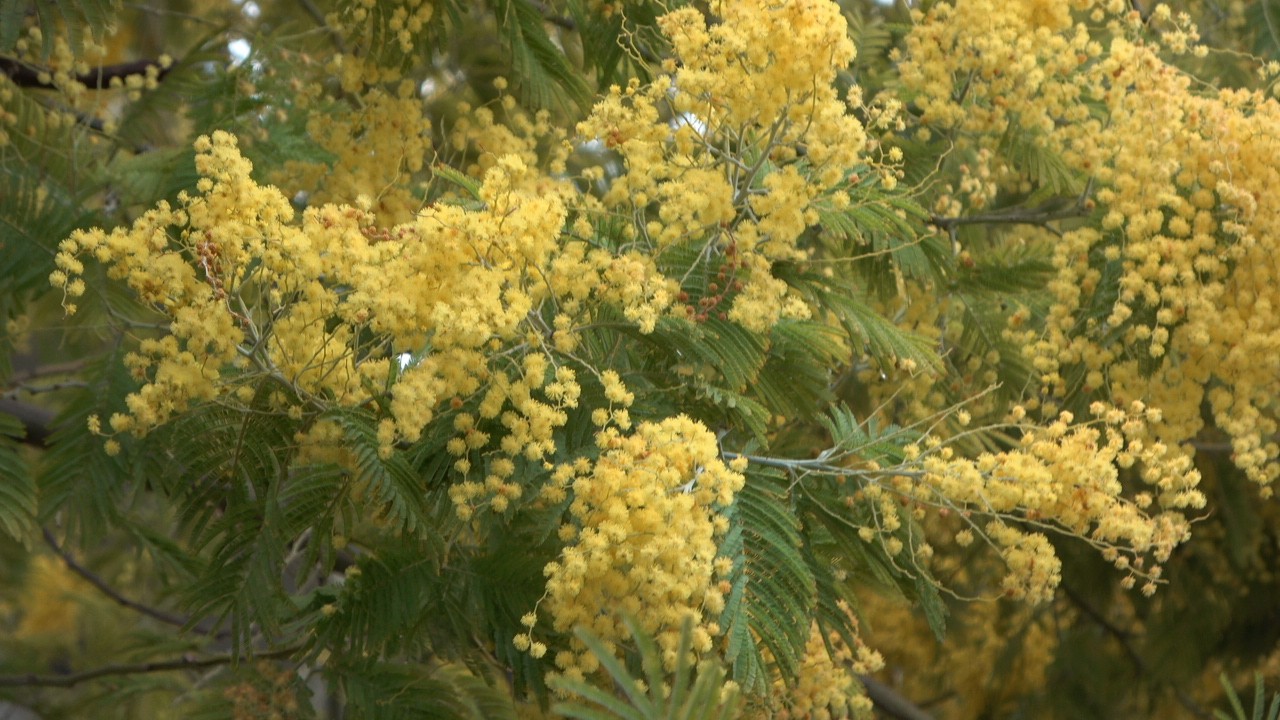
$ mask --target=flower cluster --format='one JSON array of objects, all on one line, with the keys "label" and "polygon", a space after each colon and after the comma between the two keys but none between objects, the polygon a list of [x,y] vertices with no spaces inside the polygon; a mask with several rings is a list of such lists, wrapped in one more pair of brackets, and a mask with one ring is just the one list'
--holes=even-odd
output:
[{"label": "flower cluster", "polygon": [[[306,189],[309,204],[351,201],[362,196],[368,198],[370,208],[384,225],[392,225],[409,221],[422,204],[414,193],[414,180],[424,170],[430,151],[431,122],[422,110],[422,101],[415,96],[411,84],[401,83],[394,93],[375,87],[362,93],[359,104],[337,110],[311,113],[307,121],[307,132],[314,142],[335,157],[331,162],[288,161],[273,179],[284,187]],[[315,103],[303,95],[300,99],[296,112],[305,112]]]},{"label": "flower cluster", "polygon": [[[1033,606],[1022,603],[974,602],[955,607],[945,643],[935,642],[924,618],[910,605],[892,597],[867,592],[859,595],[859,611],[876,621],[866,636],[883,654],[886,671],[878,676],[907,698],[944,697],[930,709],[933,716],[972,720],[994,715],[1011,716],[1027,697],[1043,689],[1059,646],[1059,626],[1072,612],[1063,602],[1049,606]],[[988,583],[985,563],[971,555],[955,558],[944,571],[959,586]]]},{"label": "flower cluster", "polygon": [[335,56],[328,67],[330,75],[339,79],[344,91],[354,93],[375,85],[395,82],[401,79],[405,62],[421,41],[435,15],[435,4],[429,0],[394,0],[387,2],[376,0],[359,0],[343,4],[340,11],[326,15],[326,24],[351,46]]},{"label": "flower cluster", "polygon": [[[518,105],[515,96],[506,93],[508,85],[505,78],[498,78],[493,82],[501,97],[491,106],[472,107],[468,102],[459,103],[454,109],[459,116],[447,133],[448,146],[446,151],[462,153],[475,160],[466,166],[467,173],[478,178],[501,157],[507,155],[517,155],[529,166],[544,165],[554,177],[565,173],[565,160],[570,146],[564,139],[565,130],[553,123],[550,113],[544,109],[531,114]],[[563,188],[569,196],[569,185]],[[547,155],[544,163],[543,154]]]},{"label": "flower cluster", "polygon": [[712,24],[694,7],[675,10],[658,20],[677,57],[663,66],[668,73],[643,86],[634,81],[625,88],[614,87],[577,130],[621,155],[626,171],[613,181],[601,201],[608,211],[633,215],[636,240],[659,255],[675,244],[702,247],[701,260],[711,271],[731,247],[737,254],[739,288],[725,300],[724,316],[756,332],[767,332],[779,317],[807,317],[810,309],[771,274],[774,262],[808,257],[798,240],[805,229],[816,222],[815,200],[825,192],[839,193],[867,149],[865,130],[835,93],[834,75],[854,58],[854,50],[838,7],[831,3],[800,0],[781,3],[758,2],[725,3],[715,9],[720,21]]},{"label": "flower cluster", "polygon": [[[1049,414],[1073,392],[1126,401],[1143,397],[1164,411],[1152,434],[1172,447],[1190,440],[1202,429],[1201,408],[1207,405],[1217,427],[1232,437],[1235,462],[1253,479],[1266,485],[1280,475],[1280,445],[1270,439],[1279,427],[1271,408],[1275,392],[1278,301],[1271,240],[1280,236],[1280,209],[1274,199],[1275,167],[1266,160],[1280,151],[1280,104],[1258,92],[1200,90],[1164,57],[1204,53],[1190,20],[1159,5],[1147,19],[1118,2],[1002,3],[977,0],[937,5],[923,15],[908,42],[909,60],[903,64],[903,79],[919,93],[924,124],[957,134],[967,146],[997,151],[1011,131],[1028,137],[1090,181],[1095,193],[1084,201],[1100,218],[1096,226],[1071,229],[1055,247],[1054,299],[1044,334],[1017,333],[1047,388]],[[1029,178],[995,158],[994,180],[1015,189],[1030,190]]]},{"label": "flower cluster", "polygon": [[88,587],[59,558],[41,554],[33,557],[27,571],[22,594],[19,601],[14,608],[20,615],[12,636],[16,640],[34,640],[59,638],[68,643],[73,641],[65,637],[68,632],[76,629],[82,612],[83,597],[87,594]]},{"label": "flower cluster", "polygon": [[[774,694],[781,706],[747,713],[748,718],[835,720],[873,717],[873,706],[856,676],[877,672],[885,666],[880,654],[866,645],[858,635],[854,635],[852,648],[839,633],[831,632],[825,636],[816,622],[811,625],[796,682],[789,686],[779,678],[774,681]],[[855,629],[859,625],[848,605],[841,600],[839,604]]]},{"label": "flower cluster", "polygon": [[[921,504],[959,512],[969,525],[956,534],[955,540],[965,546],[980,535],[1002,558],[1009,572],[1002,583],[1006,596],[1035,603],[1048,601],[1060,580],[1060,563],[1044,532],[1057,532],[1084,539],[1127,575],[1123,585],[1130,587],[1142,579],[1144,593],[1153,593],[1162,574],[1160,566],[1189,535],[1190,525],[1183,512],[1204,507],[1205,498],[1196,488],[1199,478],[1186,455],[1148,438],[1148,423],[1158,418],[1158,413],[1137,402],[1125,410],[1096,403],[1092,409],[1095,423],[1073,424],[1074,418],[1067,412],[1045,427],[1024,427],[1017,448],[965,458],[933,438],[924,446],[907,446],[908,468],[884,485],[870,485],[861,492],[877,504],[875,526],[864,529],[864,540],[882,534],[890,555],[901,553],[902,542],[892,535],[903,525],[894,499],[904,497]],[[1131,495],[1120,480],[1121,468],[1137,468],[1146,488]]]},{"label": "flower cluster", "polygon": [[[392,408],[387,440],[417,437],[443,397],[476,392],[488,377],[485,353],[489,342],[524,339],[521,326],[541,289],[530,268],[548,262],[565,215],[558,199],[514,195],[513,185],[528,171],[514,158],[488,174],[481,195],[489,210],[474,213],[446,205],[422,213],[412,222],[384,229],[368,209],[342,205],[312,206],[296,224],[292,207],[279,191],[255,183],[232,135],[216,133],[197,142],[198,196],[180,196],[181,208],[161,204],[124,229],[80,231],[63,242],[52,281],[72,297],[83,291],[81,253],[91,254],[170,321],[165,336],[143,340],[127,363],[146,384],[129,398],[130,414],[113,417],[112,428],[143,433],[197,401],[241,396],[234,387],[265,376],[282,383],[314,410],[329,403],[356,405],[389,388]],[[424,353],[422,358],[393,377],[392,360],[403,353]]]},{"label": "flower cluster", "polygon": [[[721,462],[715,436],[699,423],[681,415],[655,423],[641,423],[627,436],[609,426],[597,434],[600,457],[593,462],[584,459],[558,467],[544,493],[554,499],[571,493],[570,522],[561,527],[560,538],[567,543],[559,559],[546,565],[546,595],[541,604],[558,632],[584,627],[612,646],[628,639],[623,616],[634,616],[640,627],[656,636],[668,671],[676,667],[680,628],[687,617],[694,620],[693,648],[706,653],[720,630],[715,620],[724,606],[724,593],[717,578],[731,570],[731,562],[717,557],[717,538],[728,529],[728,520],[716,510],[730,504],[745,482],[743,475]],[[580,678],[595,671],[597,659],[574,638],[569,648],[556,654],[555,664],[566,677]],[[546,649],[527,632],[515,638],[516,647],[540,654]],[[535,614],[525,617],[530,629],[537,623]]]}]

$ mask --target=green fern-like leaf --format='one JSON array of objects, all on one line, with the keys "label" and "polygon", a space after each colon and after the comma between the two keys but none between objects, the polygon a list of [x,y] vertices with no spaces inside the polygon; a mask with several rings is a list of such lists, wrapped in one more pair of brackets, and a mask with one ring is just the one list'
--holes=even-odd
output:
[{"label": "green fern-like leaf", "polygon": [[[626,13],[614,13],[607,17],[582,0],[570,0],[568,7],[577,28],[582,45],[583,65],[595,73],[598,88],[615,84],[624,84],[631,76],[646,81],[650,78],[649,61],[660,56],[665,48],[666,40],[657,29],[656,19],[662,10],[662,6],[646,3],[638,3],[628,7]],[[672,11],[682,3],[670,3],[665,7]]]},{"label": "green fern-like leaf", "polygon": [[861,422],[846,405],[829,408],[828,414],[820,419],[820,423],[827,431],[831,439],[832,447],[851,454],[866,462],[874,462],[884,466],[895,465],[903,460],[903,445],[917,441],[920,436],[918,432],[891,425],[882,429],[873,417]]},{"label": "green fern-like leaf", "polygon": [[16,540],[27,542],[35,525],[37,509],[36,486],[31,472],[13,440],[21,439],[25,434],[25,429],[20,421],[8,414],[0,413],[0,529]]},{"label": "green fern-like leaf", "polygon": [[742,534],[728,537],[721,552],[735,561],[730,578],[731,589],[719,623],[729,639],[726,657],[733,669],[734,679],[746,689],[763,688],[768,680],[757,643],[768,649],[779,672],[787,679],[795,679],[809,630],[816,590],[814,577],[801,552],[802,543],[796,518],[785,504],[786,493],[783,475],[768,468],[753,467],[747,474],[748,483],[735,499],[730,517]]},{"label": "green fern-like leaf", "polygon": [[367,662],[340,667],[335,673],[345,693],[348,716],[373,720],[515,720],[515,711],[509,696],[504,690],[494,687],[465,668],[453,664],[435,665],[416,663]]},{"label": "green fern-like leaf", "polygon": [[481,554],[454,574],[466,579],[451,583],[450,592],[458,599],[452,603],[458,612],[450,614],[452,623],[435,622],[434,632],[439,632],[441,625],[452,624],[447,630],[457,639],[482,636],[493,642],[493,655],[511,670],[511,684],[516,695],[530,694],[545,702],[548,691],[544,683],[545,663],[517,650],[512,641],[516,635],[528,631],[520,622],[520,617],[536,605],[546,586],[542,568],[559,554],[559,545],[552,534],[559,523],[561,512],[552,510],[515,517],[505,532],[495,533]]},{"label": "green fern-like leaf", "polygon": [[33,13],[43,37],[42,50],[45,58],[52,52],[54,39],[59,36],[66,37],[74,52],[79,54],[86,36],[98,42],[112,30],[119,3],[113,0],[37,0],[33,3],[26,0],[0,0],[0,53],[7,53],[12,51],[23,27],[22,19],[29,12]]},{"label": "green fern-like leaf", "polygon": [[1055,272],[1047,248],[1032,247],[1024,250],[984,252],[971,268],[956,273],[956,286],[966,291],[995,295],[1010,295],[1042,290]]},{"label": "green fern-like leaf", "polygon": [[[103,439],[87,432],[89,415],[108,417],[122,407],[124,394],[136,387],[122,361],[124,350],[117,351],[91,362],[81,373],[90,386],[68,393],[64,398],[65,405],[53,424],[54,430],[39,461],[37,476],[40,506],[39,518],[42,525],[57,521],[71,538],[102,538],[110,528],[120,523],[120,507],[125,497],[131,474],[123,456],[107,455]],[[155,478],[170,478],[172,468],[167,468]]]},{"label": "green fern-like leaf", "polygon": [[[859,534],[864,527],[880,527],[874,503],[855,499],[850,494],[857,487],[832,477],[810,477],[801,487],[796,510],[806,529],[808,559],[812,564],[837,561],[851,577],[917,604],[933,632],[941,640],[945,632],[947,609],[938,590],[938,585],[927,569],[912,560],[923,539],[922,529],[911,518],[906,519],[893,536],[902,542],[903,550],[895,556],[890,555],[883,540],[864,541]],[[818,616],[838,629],[846,621],[828,610]],[[826,568],[814,565],[820,588]],[[840,598],[827,595],[822,599],[828,602]],[[904,445],[909,435],[898,438]]]},{"label": "green fern-like leaf", "polygon": [[766,361],[751,389],[753,394],[773,414],[793,419],[812,420],[820,408],[825,407],[832,399],[830,388],[832,369],[848,359],[839,329],[825,323],[782,319],[773,329]]},{"label": "green fern-like leaf", "polygon": [[364,556],[358,564],[359,573],[352,573],[333,602],[336,609],[318,623],[316,634],[325,647],[342,651],[356,657],[366,655],[389,655],[406,649],[420,649],[432,591],[440,582],[440,566],[435,553],[423,548],[404,547],[390,550],[378,556]]},{"label": "green fern-like leaf", "polygon": [[[721,556],[735,559],[735,573],[721,619],[727,642],[725,653],[726,660],[732,665],[734,679],[745,692],[755,694],[767,693],[769,681],[766,664],[752,633],[745,606],[747,580],[744,570],[745,560],[744,531],[741,523],[733,523],[730,530],[722,540],[720,550]],[[726,513],[731,519],[734,515],[732,507]]]},{"label": "green fern-like leaf", "polygon": [[1012,123],[1001,141],[1000,150],[1014,167],[1021,169],[1034,184],[1040,195],[1033,194],[1030,204],[1034,205],[1056,196],[1077,196],[1084,189],[1084,182],[1077,172],[1070,169],[1058,153],[1046,146],[1038,135]]},{"label": "green fern-like leaf", "polygon": [[883,367],[891,367],[904,360],[910,360],[923,369],[939,370],[943,364],[933,341],[919,334],[897,326],[874,307],[866,296],[851,284],[827,279],[815,274],[792,271],[782,277],[816,305],[834,314],[844,327],[855,348],[861,347],[871,359]]},{"label": "green fern-like leaf", "polygon": [[590,101],[589,93],[585,82],[569,63],[566,57],[548,35],[542,14],[534,3],[524,0],[491,0],[491,5],[511,59],[513,75],[520,80],[520,91],[525,101],[534,107],[545,108],[556,106],[585,109]]},{"label": "green fern-like leaf", "polygon": [[846,207],[838,208],[826,197],[815,203],[821,230],[819,238],[835,257],[854,259],[849,266],[861,284],[880,297],[892,296],[897,293],[896,279],[900,277],[914,278],[924,281],[941,281],[950,273],[952,262],[950,250],[944,239],[926,228],[928,213],[912,198],[899,191],[884,191],[875,180],[869,180],[851,190],[852,200]]},{"label": "green fern-like leaf", "polygon": [[423,480],[402,454],[393,453],[383,458],[381,445],[378,440],[374,415],[364,410],[334,409],[323,416],[336,421],[343,430],[350,450],[355,457],[361,481],[367,484],[381,506],[380,510],[397,527],[411,533],[427,533],[430,528],[430,517],[424,501],[426,492]]},{"label": "green fern-like leaf", "polygon": [[255,508],[259,517],[265,516],[265,502],[285,475],[289,450],[293,445],[293,424],[284,416],[264,411],[266,397],[273,387],[265,383],[259,390],[252,409],[242,410],[213,405],[194,409],[178,420],[155,432],[147,441],[158,461],[168,463],[168,470],[155,472],[156,479],[178,502],[180,523],[187,528],[195,548],[201,550],[232,530],[227,524],[228,518],[243,506]]},{"label": "green fern-like leaf", "polygon": [[476,180],[457,170],[447,165],[439,164],[432,168],[434,174],[438,177],[466,191],[467,195],[474,200],[480,200],[480,185]]},{"label": "green fern-like leaf", "polygon": [[352,478],[343,469],[335,465],[319,465],[292,469],[284,480],[273,487],[269,503],[275,512],[284,536],[294,538],[309,532],[309,539],[299,564],[325,575],[332,567],[334,562],[333,537],[350,535],[357,523],[357,506],[352,497]]},{"label": "green fern-like leaf", "polygon": [[683,625],[677,651],[677,666],[670,675],[663,671],[662,655],[653,637],[643,631],[632,618],[625,621],[637,647],[641,672],[637,673],[616,658],[600,639],[584,629],[575,630],[575,634],[597,658],[609,676],[616,691],[610,692],[593,683],[564,679],[555,682],[557,689],[570,693],[571,699],[557,703],[552,709],[558,716],[586,720],[725,720],[736,716],[740,701],[738,693],[724,690],[725,669],[713,660],[695,661],[691,646],[692,624],[688,619]]},{"label": "green fern-like leaf", "polygon": [[699,399],[707,401],[718,413],[713,414],[696,407],[687,408],[689,413],[704,420],[711,420],[714,426],[724,425],[744,428],[755,439],[763,442],[766,438],[770,413],[765,406],[748,396],[695,380],[685,386],[694,391]]},{"label": "green fern-like leaf", "polygon": [[1252,713],[1246,713],[1238,693],[1232,685],[1226,673],[1222,672],[1219,676],[1220,683],[1224,689],[1228,701],[1234,714],[1229,714],[1219,709],[1214,709],[1214,717],[1218,720],[1277,720],[1280,716],[1280,692],[1273,695],[1269,706],[1267,705],[1263,678],[1260,673],[1255,673],[1255,683],[1252,707]]},{"label": "green fern-like leaf", "polygon": [[766,360],[765,348],[762,341],[735,323],[718,320],[709,320],[704,323],[695,323],[679,318],[664,317],[660,319],[654,332],[645,335],[628,329],[627,334],[646,341],[662,353],[667,365],[696,365],[695,370],[709,377],[711,382],[733,392],[742,392],[755,381]]}]

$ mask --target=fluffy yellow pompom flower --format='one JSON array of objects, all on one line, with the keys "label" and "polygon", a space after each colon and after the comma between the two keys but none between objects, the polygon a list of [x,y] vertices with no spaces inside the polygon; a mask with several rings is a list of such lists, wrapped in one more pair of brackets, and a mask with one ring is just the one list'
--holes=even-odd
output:
[{"label": "fluffy yellow pompom flower", "polygon": [[[695,620],[695,650],[709,650],[714,620],[725,602],[716,582],[718,524],[714,521],[717,509],[731,502],[746,480],[721,462],[715,436],[701,424],[681,415],[656,423],[641,423],[630,436],[608,427],[596,436],[601,457],[562,479],[572,490],[570,543],[558,559],[546,566],[547,585],[544,606],[559,633],[581,626],[610,642],[627,638],[623,614],[633,615],[645,631],[655,634],[671,669],[674,665],[681,625],[688,616]],[[555,662],[562,672],[590,672],[595,658],[575,639],[571,651],[558,655]]]}]

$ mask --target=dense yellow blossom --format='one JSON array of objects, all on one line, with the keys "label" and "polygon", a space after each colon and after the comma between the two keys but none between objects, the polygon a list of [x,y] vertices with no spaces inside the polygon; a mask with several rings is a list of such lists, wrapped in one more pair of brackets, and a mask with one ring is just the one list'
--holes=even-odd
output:
[{"label": "dense yellow blossom", "polygon": [[[778,4],[754,1],[717,4],[718,23],[710,24],[696,8],[681,8],[662,17],[659,24],[678,58],[665,66],[669,73],[644,86],[614,87],[577,130],[622,155],[626,171],[613,180],[602,200],[606,208],[633,216],[641,242],[659,255],[674,245],[698,245],[709,269],[731,261],[736,268],[735,283],[702,306],[685,305],[689,316],[700,321],[718,312],[756,332],[765,333],[782,317],[809,317],[810,310],[771,274],[774,262],[808,257],[798,240],[805,229],[816,222],[815,198],[844,184],[866,151],[866,131],[835,92],[834,75],[855,57],[842,15],[833,3],[804,1]],[[724,148],[738,145],[733,157]]]},{"label": "dense yellow blossom", "polygon": [[[364,195],[372,209],[386,226],[409,221],[422,204],[414,195],[414,181],[430,160],[431,119],[422,112],[422,100],[416,97],[410,84],[400,83],[393,93],[377,87],[363,93],[358,104],[343,109],[341,113],[317,112],[311,114],[307,123],[308,133],[314,142],[336,158],[331,162],[311,162],[289,161],[273,179],[286,188],[306,189],[310,205],[332,202],[352,202]],[[362,138],[359,143],[351,142],[354,137]]]},{"label": "dense yellow blossom", "polygon": [[[1185,455],[1159,442],[1147,442],[1147,423],[1154,413],[1138,402],[1127,410],[1094,403],[1095,423],[1076,423],[1067,412],[1045,427],[1021,426],[1021,440],[1014,449],[965,457],[935,436],[923,445],[907,445],[903,467],[873,472],[857,496],[873,504],[873,524],[860,529],[862,540],[880,542],[889,556],[899,556],[905,548],[898,535],[906,519],[899,504],[908,504],[919,519],[927,506],[947,516],[957,512],[966,524],[950,538],[963,547],[981,537],[1001,559],[1007,571],[1001,586],[1003,595],[1035,604],[1049,601],[1061,580],[1061,563],[1046,533],[1057,533],[1085,540],[1126,575],[1130,587],[1141,579],[1145,593],[1153,592],[1162,575],[1161,565],[1190,535],[1191,521],[1187,514],[1204,507],[1206,499],[1197,488],[1199,476]],[[1121,472],[1137,464],[1144,488],[1134,490],[1121,481]],[[931,548],[900,561],[907,566],[928,566]]]},{"label": "dense yellow blossom", "polygon": [[[694,619],[693,650],[707,653],[720,630],[715,620],[724,606],[724,596],[716,581],[717,538],[727,527],[716,511],[729,505],[746,480],[720,460],[715,436],[699,423],[682,415],[655,423],[641,423],[630,436],[608,427],[598,433],[596,441],[602,455],[593,462],[566,466],[555,474],[556,482],[574,498],[568,510],[572,521],[563,527],[561,537],[568,542],[558,559],[546,566],[546,595],[541,604],[559,633],[583,626],[612,646],[629,638],[623,618],[630,614],[642,629],[656,636],[668,671],[675,668],[681,627],[686,618]],[[571,649],[556,655],[555,664],[566,677],[580,678],[595,671],[597,659],[574,639]],[[516,637],[517,648],[533,647],[529,634]]]},{"label": "dense yellow blossom", "polygon": [[[298,219],[286,198],[274,188],[257,184],[230,134],[218,133],[197,142],[200,195],[180,197],[180,209],[162,203],[125,228],[79,232],[63,242],[53,282],[65,290],[71,311],[85,254],[109,265],[111,274],[127,281],[144,301],[169,318],[168,333],[142,341],[127,363],[144,385],[128,399],[129,412],[111,418],[111,429],[143,434],[195,403],[217,398],[243,405],[255,396],[239,389],[264,379],[283,384],[312,412],[334,405],[357,406],[384,390],[391,396],[384,443],[417,438],[444,399],[483,393],[482,417],[498,417],[509,432],[501,441],[504,453],[537,459],[551,450],[551,432],[565,421],[561,406],[578,392],[573,375],[562,375],[543,401],[529,393],[544,386],[545,362],[536,342],[518,377],[490,364],[491,343],[527,346],[530,319],[544,302],[565,302],[584,321],[590,317],[582,302],[593,296],[617,302],[627,316],[650,328],[670,294],[649,260],[636,254],[620,256],[558,241],[567,213],[557,193],[541,193],[527,166],[516,156],[505,156],[486,172],[480,192],[483,211],[442,204],[415,214],[410,222],[385,228],[372,208],[347,205],[313,205]],[[394,367],[405,352],[418,355],[407,367]],[[558,334],[570,339],[574,320],[567,318]],[[611,393],[624,392],[615,378]],[[558,338],[560,350],[573,347]]]},{"label": "dense yellow blossom", "polygon": [[[934,5],[909,37],[902,77],[917,90],[925,124],[958,132],[977,146],[994,150],[1010,128],[1028,134],[1090,180],[1101,223],[1067,231],[1055,250],[1054,304],[1044,336],[1020,336],[1054,398],[1065,395],[1070,370],[1084,369],[1087,393],[1104,388],[1121,403],[1142,397],[1162,411],[1161,419],[1150,422],[1152,437],[1174,446],[1192,439],[1201,428],[1200,407],[1207,401],[1215,424],[1233,438],[1236,463],[1260,484],[1280,476],[1280,445],[1267,440],[1278,428],[1269,408],[1273,398],[1277,288],[1271,240],[1278,236],[1273,194],[1280,105],[1256,91],[1193,92],[1193,79],[1166,62],[1162,55],[1193,51],[1198,34],[1188,18],[1158,8],[1149,20],[1115,2],[1013,3],[970,1]],[[1111,315],[1080,330],[1082,313],[1111,269],[1119,270]],[[1144,35],[1148,24],[1161,30],[1155,40]],[[953,91],[958,78],[967,78],[963,95]]]}]

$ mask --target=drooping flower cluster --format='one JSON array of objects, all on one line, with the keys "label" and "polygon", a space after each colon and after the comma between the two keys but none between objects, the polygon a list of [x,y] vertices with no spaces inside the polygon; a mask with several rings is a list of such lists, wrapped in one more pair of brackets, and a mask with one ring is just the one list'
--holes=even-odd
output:
[{"label": "drooping flower cluster", "polygon": [[[558,467],[544,494],[553,499],[572,493],[568,523],[561,527],[561,538],[567,543],[559,559],[546,566],[546,595],[541,604],[559,633],[585,627],[611,646],[629,639],[623,616],[633,616],[640,627],[656,636],[668,670],[675,668],[680,629],[686,618],[694,619],[693,648],[698,652],[710,651],[713,637],[721,632],[715,620],[725,604],[716,576],[726,574],[732,563],[717,558],[717,538],[728,529],[728,520],[717,510],[729,505],[746,480],[720,460],[716,437],[699,423],[680,415],[655,423],[641,423],[630,436],[608,427],[596,435],[601,457],[592,462],[585,459]],[[596,670],[598,660],[574,639],[570,649],[557,654],[555,664],[566,677],[579,679]],[[516,646],[522,649],[534,647],[531,632],[516,637]],[[537,619],[530,615],[528,625],[532,627]]]},{"label": "drooping flower cluster", "polygon": [[[960,545],[967,546],[979,535],[1000,555],[1008,571],[1002,585],[1005,596],[1037,603],[1050,600],[1060,580],[1060,562],[1046,535],[1047,531],[1084,539],[1127,576],[1122,583],[1129,588],[1142,579],[1144,593],[1153,593],[1162,574],[1161,565],[1190,534],[1190,522],[1184,513],[1204,507],[1205,496],[1196,489],[1200,477],[1185,454],[1148,439],[1147,428],[1160,414],[1135,401],[1131,408],[1121,409],[1094,403],[1095,424],[1073,424],[1074,418],[1067,412],[1045,427],[1024,427],[1019,445],[1008,451],[980,453],[976,458],[962,457],[935,437],[922,446],[908,445],[906,466],[885,482],[870,484],[858,492],[874,504],[873,523],[860,531],[865,541],[881,540],[890,556],[900,555],[905,545],[896,535],[906,520],[898,504],[905,499],[918,505],[914,511],[922,514],[925,507],[939,508],[946,514],[959,513],[968,525],[953,536]],[[1137,468],[1145,487],[1135,493],[1120,481],[1121,468]],[[932,551],[918,549],[907,565],[927,559]]]}]

